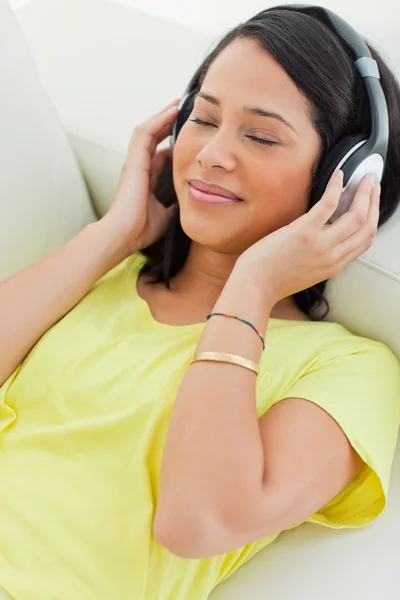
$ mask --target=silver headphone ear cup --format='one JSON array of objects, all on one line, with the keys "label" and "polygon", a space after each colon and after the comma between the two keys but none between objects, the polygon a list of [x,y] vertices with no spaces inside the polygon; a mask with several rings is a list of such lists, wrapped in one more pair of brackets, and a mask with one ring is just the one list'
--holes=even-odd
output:
[{"label": "silver headphone ear cup", "polygon": [[339,165],[343,164],[344,159],[350,155],[359,144],[365,140],[365,136],[360,134],[345,137],[341,140],[332,148],[319,167],[317,174],[316,181],[311,193],[310,203],[310,207],[316,204],[322,197],[331,178],[334,171],[340,169]]},{"label": "silver headphone ear cup", "polygon": [[[360,148],[354,156],[353,161],[356,160],[356,154],[360,152],[360,162],[356,169],[351,169],[352,173],[347,173],[347,183],[344,187],[336,210],[328,221],[329,225],[333,223],[350,209],[359,186],[364,176],[369,173],[375,173],[376,184],[381,182],[384,168],[384,164],[383,157],[377,153],[366,156],[361,155]],[[345,173],[347,160],[343,167],[338,167],[343,169]]]}]

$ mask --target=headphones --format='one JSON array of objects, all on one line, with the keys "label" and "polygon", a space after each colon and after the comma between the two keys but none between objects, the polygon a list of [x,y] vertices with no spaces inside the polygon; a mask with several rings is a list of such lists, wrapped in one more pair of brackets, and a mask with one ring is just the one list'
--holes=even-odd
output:
[{"label": "headphones", "polygon": [[[312,206],[320,200],[334,171],[342,169],[344,173],[343,191],[337,209],[327,223],[332,223],[349,210],[359,185],[363,177],[370,172],[375,174],[376,183],[380,183],[385,169],[389,135],[389,119],[386,99],[381,85],[378,64],[373,58],[364,40],[347,22],[330,10],[317,6],[289,4],[274,7],[267,10],[288,10],[308,14],[328,26],[336,35],[353,56],[355,67],[362,79],[368,95],[370,112],[371,132],[369,138],[362,134],[355,134],[345,137],[336,144],[328,154],[319,171],[319,181],[312,193]],[[170,145],[173,150],[177,137],[182,126],[188,118],[192,111],[200,77],[204,69],[204,62],[197,70],[186,89],[179,105],[179,112],[170,129]]]}]

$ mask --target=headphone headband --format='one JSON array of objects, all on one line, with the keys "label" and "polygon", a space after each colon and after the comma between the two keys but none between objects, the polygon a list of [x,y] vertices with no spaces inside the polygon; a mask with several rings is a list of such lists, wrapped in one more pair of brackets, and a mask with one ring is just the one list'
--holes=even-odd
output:
[{"label": "headphone headband", "polygon": [[389,132],[389,119],[386,99],[381,84],[378,64],[372,57],[369,49],[364,40],[354,28],[338,15],[330,10],[320,6],[288,4],[275,6],[267,10],[267,12],[274,10],[286,10],[303,13],[315,18],[330,28],[352,55],[355,67],[362,78],[368,94],[370,110],[371,126],[371,133],[367,147],[369,153],[375,152],[381,155],[384,162],[386,161]]}]

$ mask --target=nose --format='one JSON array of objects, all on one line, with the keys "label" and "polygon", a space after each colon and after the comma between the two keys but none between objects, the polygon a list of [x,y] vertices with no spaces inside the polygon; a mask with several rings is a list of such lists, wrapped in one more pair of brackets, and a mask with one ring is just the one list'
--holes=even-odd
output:
[{"label": "nose", "polygon": [[208,143],[204,144],[202,148],[198,153],[196,159],[205,169],[215,167],[217,166],[226,170],[231,171],[235,169],[237,162],[232,149],[233,145],[232,137],[228,132],[224,132],[221,128],[217,130],[211,130],[211,134]]}]

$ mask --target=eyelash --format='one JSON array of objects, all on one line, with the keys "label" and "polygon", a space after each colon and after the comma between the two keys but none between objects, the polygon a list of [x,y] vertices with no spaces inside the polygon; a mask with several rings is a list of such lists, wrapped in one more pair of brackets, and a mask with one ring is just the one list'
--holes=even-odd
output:
[{"label": "eyelash", "polygon": [[[256,142],[265,145],[274,146],[278,144],[279,143],[275,142],[269,140],[265,140],[261,138],[258,138],[254,136],[246,136],[250,139],[251,139]],[[215,126],[211,123],[209,123],[196,118],[193,119],[188,119],[191,121],[202,126]]]}]

